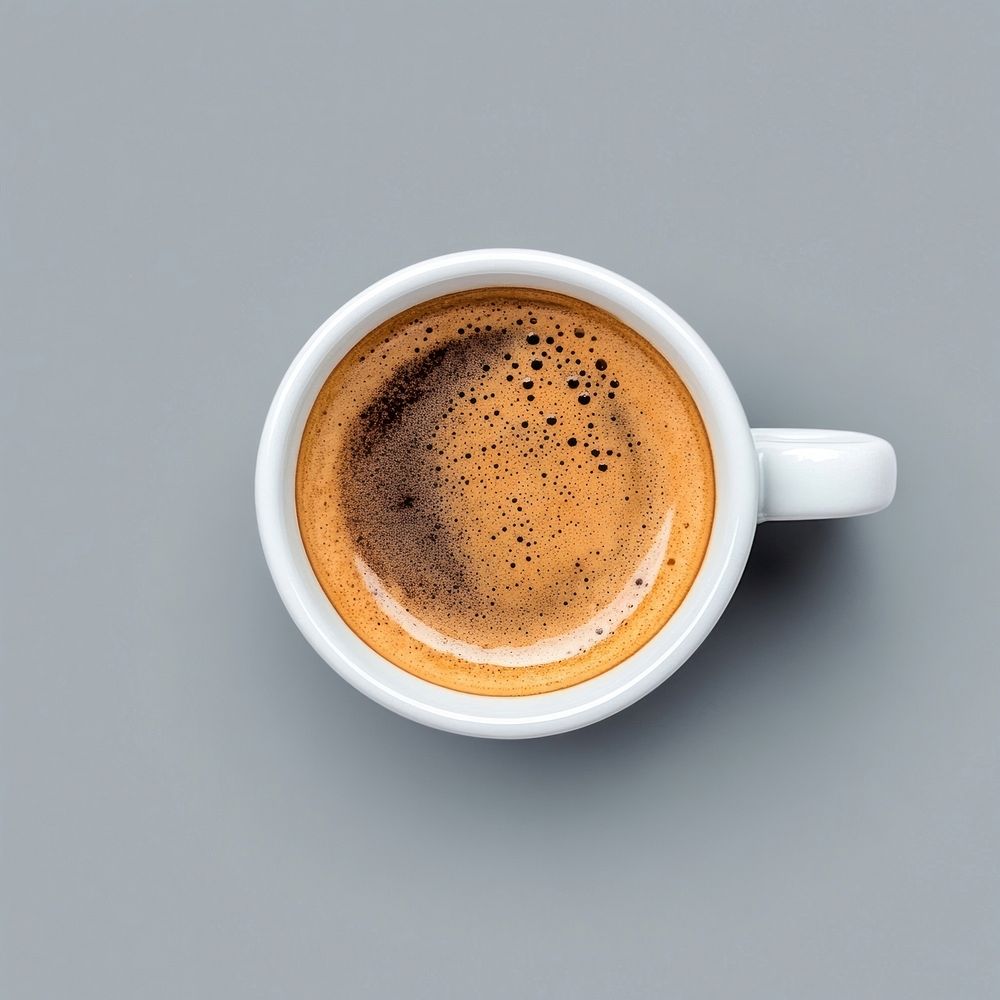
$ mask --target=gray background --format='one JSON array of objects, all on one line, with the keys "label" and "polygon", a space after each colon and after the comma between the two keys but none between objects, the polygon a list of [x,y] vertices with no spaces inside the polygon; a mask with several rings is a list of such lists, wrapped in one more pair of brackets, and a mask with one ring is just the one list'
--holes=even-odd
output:
[{"label": "gray background", "polygon": [[[1000,21],[996,4],[579,4],[153,4],[3,4],[0,63],[2,186],[2,850],[0,992],[5,998],[352,997],[995,997],[1000,989],[998,670],[997,394],[998,72]],[[388,271],[436,253],[487,245],[524,245],[571,253],[619,270],[664,297],[704,335],[730,372],[754,424],[846,427],[885,435],[899,450],[899,496],[889,512],[850,523],[764,526],[735,602],[698,655],[649,699],[609,722],[560,738],[517,744],[476,741],[422,729],[366,701],[312,654],[278,602],[258,547],[250,489],[256,442],[270,397],[287,363],[314,328],[345,299]]]}]

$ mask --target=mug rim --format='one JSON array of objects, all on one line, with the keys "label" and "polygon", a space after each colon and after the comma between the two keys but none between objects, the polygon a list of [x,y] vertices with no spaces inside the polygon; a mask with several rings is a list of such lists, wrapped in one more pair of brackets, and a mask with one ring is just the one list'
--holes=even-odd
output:
[{"label": "mug rim", "polygon": [[[392,273],[353,297],[322,324],[299,351],[279,385],[266,418],[257,455],[255,493],[258,527],[267,565],[286,609],[314,650],[355,688],[396,713],[432,727],[468,735],[505,738],[537,737],[575,729],[607,717],[640,699],[677,670],[703,641],[727,605],[745,566],[757,521],[759,498],[759,465],[749,426],[737,394],[722,366],[696,332],[667,305],[637,284],[595,264],[545,251],[517,249],[480,249],[431,258]],[[608,310],[649,341],[669,360],[691,393],[704,421],[712,450],[717,500],[712,529],[702,566],[680,606],[655,635],[621,663],[589,680],[540,695],[494,696],[465,693],[432,684],[391,663],[364,643],[341,619],[314,576],[299,533],[294,494],[295,467],[305,419],[329,373],[355,343],[382,322],[412,306],[450,292],[502,285],[546,289],[571,295]]]}]

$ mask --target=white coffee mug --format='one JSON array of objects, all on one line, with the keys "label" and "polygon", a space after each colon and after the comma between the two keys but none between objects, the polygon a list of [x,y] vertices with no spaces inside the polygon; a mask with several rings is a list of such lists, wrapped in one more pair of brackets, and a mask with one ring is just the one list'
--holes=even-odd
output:
[{"label": "white coffee mug", "polygon": [[[486,249],[433,258],[394,273],[361,292],[329,318],[305,344],[283,378],[268,413],[258,452],[255,487],[258,524],[267,564],[285,606],[310,644],[343,678],[377,702],[410,719],[456,733],[495,738],[538,737],[575,729],[605,718],[640,699],[677,670],[706,637],[731,598],[746,563],[758,521],[845,517],[875,512],[889,505],[895,492],[896,462],[893,448],[883,439],[853,432],[750,428],[733,386],[719,362],[689,325],[656,297],[630,281],[593,264],[546,252],[512,249]],[[610,312],[653,344],[677,371],[692,394],[706,426],[712,450],[716,483],[716,505],[710,541],[700,570],[684,601],[658,633],[625,661],[588,681],[544,694],[500,697],[464,693],[432,684],[396,666],[366,645],[343,621],[322,590],[307,559],[297,522],[294,483],[297,457],[304,424],[321,386],[349,349],[381,322],[423,301],[446,294],[488,286],[513,286],[546,289],[573,296]]]}]

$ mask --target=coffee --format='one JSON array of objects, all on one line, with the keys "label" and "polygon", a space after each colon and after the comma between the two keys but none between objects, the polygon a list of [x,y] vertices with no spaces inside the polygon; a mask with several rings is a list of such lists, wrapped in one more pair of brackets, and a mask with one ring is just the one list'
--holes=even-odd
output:
[{"label": "coffee", "polygon": [[620,663],[655,635],[679,606],[700,569],[711,531],[716,491],[708,436],[691,395],[669,363],[640,335],[605,311],[563,294],[531,289],[484,288],[427,301],[382,323],[351,349],[325,382],[308,416],[298,458],[295,494],[301,537],[317,579],[341,617],[364,642],[399,667],[434,684],[482,695],[525,695],[551,691],[585,681]]}]

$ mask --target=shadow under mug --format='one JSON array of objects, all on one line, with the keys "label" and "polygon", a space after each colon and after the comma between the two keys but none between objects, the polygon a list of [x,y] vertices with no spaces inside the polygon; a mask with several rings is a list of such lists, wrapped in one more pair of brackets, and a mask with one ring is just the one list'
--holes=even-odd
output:
[{"label": "shadow under mug", "polygon": [[[734,388],[718,360],[689,325],[654,295],[615,273],[580,260],[541,251],[488,248],[437,257],[400,270],[363,290],[320,326],[292,362],[271,403],[259,447],[255,483],[257,519],[265,557],[280,596],[296,624],[319,655],[351,684],[385,707],[417,722],[458,733],[493,738],[527,738],[555,734],[591,724],[632,704],[675,672],[707,636],[730,600],[746,563],[759,521],[845,517],[876,512],[891,503],[897,478],[893,447],[880,438],[853,432],[793,429],[751,429]],[[323,383],[350,348],[379,324],[410,307],[441,295],[490,286],[541,288],[570,295],[608,311],[655,345],[682,378],[702,415],[712,449],[717,501],[709,544],[699,573],[680,606],[656,635],[619,665],[585,682],[544,694],[504,697],[469,694],[434,685],[394,665],[366,645],[340,617],[321,588],[308,561],[298,527],[294,490],[297,456],[306,419]]]}]

